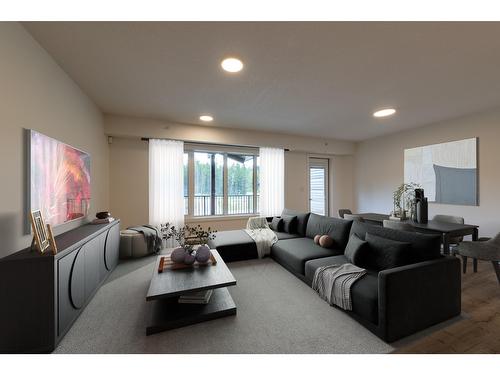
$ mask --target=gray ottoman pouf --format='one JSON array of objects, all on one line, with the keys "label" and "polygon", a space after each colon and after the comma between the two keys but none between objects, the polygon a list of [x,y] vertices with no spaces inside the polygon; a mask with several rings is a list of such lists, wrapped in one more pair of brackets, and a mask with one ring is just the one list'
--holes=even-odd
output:
[{"label": "gray ottoman pouf", "polygon": [[146,240],[143,234],[136,231],[127,229],[120,232],[120,259],[136,258],[145,256],[149,254]]}]

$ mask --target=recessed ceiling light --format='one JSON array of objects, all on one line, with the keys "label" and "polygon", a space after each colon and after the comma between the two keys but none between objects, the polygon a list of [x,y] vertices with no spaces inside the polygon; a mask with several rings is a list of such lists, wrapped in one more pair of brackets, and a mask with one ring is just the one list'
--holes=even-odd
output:
[{"label": "recessed ceiling light", "polygon": [[236,58],[231,57],[224,59],[221,63],[221,67],[226,71],[231,73],[235,73],[240,71],[242,70],[244,65],[242,61]]},{"label": "recessed ceiling light", "polygon": [[209,115],[201,115],[199,118],[200,120],[205,122],[209,122],[213,121],[213,117]]},{"label": "recessed ceiling light", "polygon": [[393,115],[397,111],[393,108],[385,108],[387,109],[382,109],[375,112],[373,114],[374,117],[385,117]]}]

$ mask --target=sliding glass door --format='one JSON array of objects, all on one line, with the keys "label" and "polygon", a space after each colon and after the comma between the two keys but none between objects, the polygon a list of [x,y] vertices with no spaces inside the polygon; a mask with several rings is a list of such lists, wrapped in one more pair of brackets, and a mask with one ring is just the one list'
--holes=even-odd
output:
[{"label": "sliding glass door", "polygon": [[309,158],[309,193],[310,211],[320,215],[328,215],[328,178],[329,174],[328,165],[328,159],[320,158]]}]

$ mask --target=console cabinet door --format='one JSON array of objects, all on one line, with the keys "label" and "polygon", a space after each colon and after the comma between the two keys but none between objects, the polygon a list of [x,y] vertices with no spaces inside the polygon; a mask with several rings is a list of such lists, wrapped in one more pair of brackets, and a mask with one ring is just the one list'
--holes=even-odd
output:
[{"label": "console cabinet door", "polygon": [[105,259],[105,267],[108,272],[114,269],[118,262],[119,256],[119,225],[113,225],[108,231],[106,239],[105,248],[104,261]]},{"label": "console cabinet door", "polygon": [[102,237],[98,236],[89,241],[83,245],[82,250],[80,250],[84,252],[85,262],[85,300],[89,299],[97,288],[101,280],[100,276],[99,259],[101,252],[99,248],[103,246]]},{"label": "console cabinet door", "polygon": [[85,268],[84,253],[79,248],[58,260],[58,331],[58,337],[65,332],[79,313],[79,309],[84,305],[85,299]]}]

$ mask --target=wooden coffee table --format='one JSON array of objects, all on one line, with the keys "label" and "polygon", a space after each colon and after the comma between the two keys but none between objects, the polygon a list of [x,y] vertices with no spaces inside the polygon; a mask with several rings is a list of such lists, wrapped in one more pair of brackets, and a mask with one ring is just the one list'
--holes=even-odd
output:
[{"label": "wooden coffee table", "polygon": [[[148,335],[205,321],[236,314],[236,306],[226,286],[236,285],[236,280],[216,250],[211,250],[217,262],[216,265],[212,265],[174,270],[167,269],[158,274],[158,268],[160,260],[163,255],[157,257],[149,289],[145,299],[151,303],[151,311],[150,320],[146,329],[146,334]],[[211,289],[213,293],[208,304],[181,304],[177,303],[179,296],[184,294]]]}]

